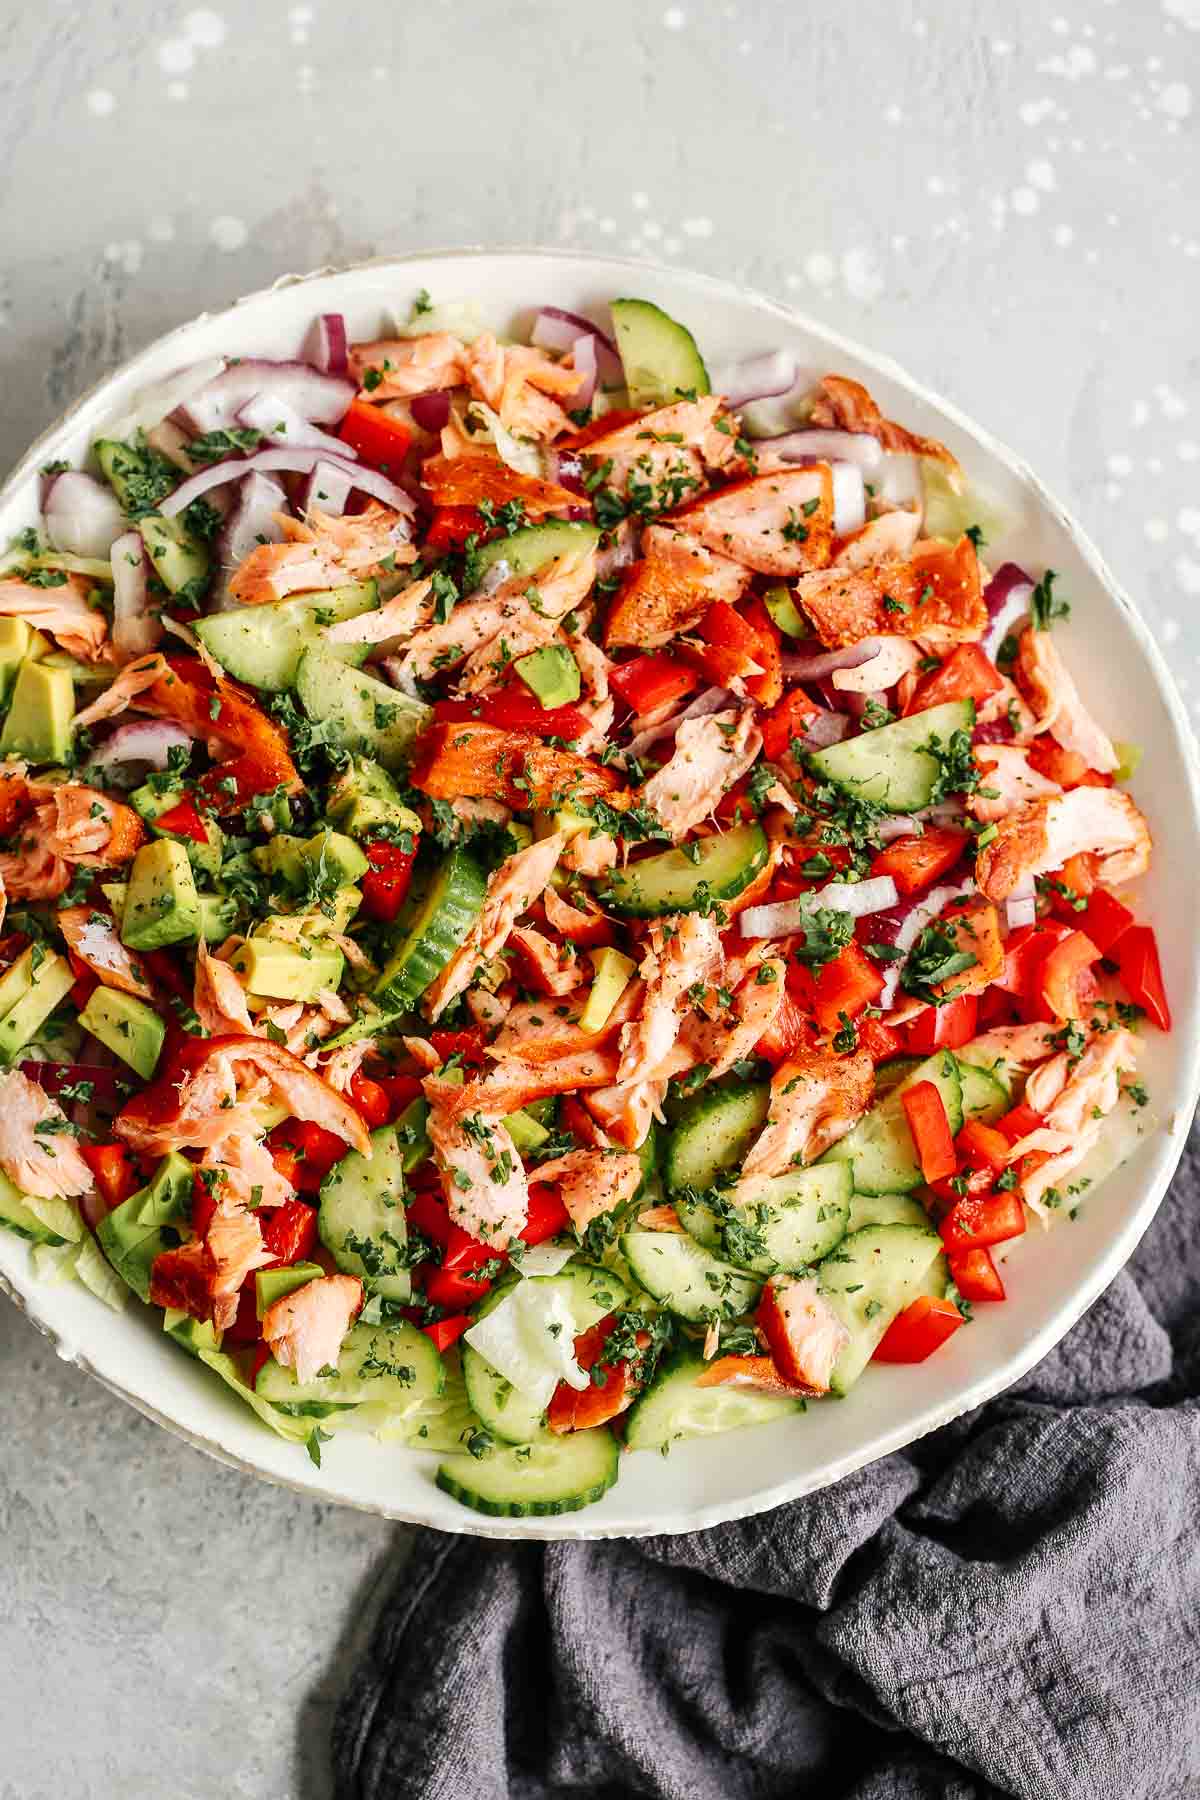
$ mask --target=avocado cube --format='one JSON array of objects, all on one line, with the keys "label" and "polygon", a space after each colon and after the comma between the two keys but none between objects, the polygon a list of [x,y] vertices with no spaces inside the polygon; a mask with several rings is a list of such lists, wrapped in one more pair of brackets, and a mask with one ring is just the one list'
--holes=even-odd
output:
[{"label": "avocado cube", "polygon": [[291,889],[302,890],[320,883],[323,897],[326,886],[343,887],[357,882],[369,867],[367,858],[351,838],[339,832],[323,829],[307,840],[280,832],[250,852],[252,861],[265,874],[275,877]]},{"label": "avocado cube", "polygon": [[[30,957],[30,986],[0,1020],[0,1063],[9,1063],[30,1040],[34,1038],[54,1010],[67,995],[75,979],[66,958],[54,953],[47,953],[38,946],[31,946],[24,954]],[[35,952],[40,952],[41,961],[36,960]]]},{"label": "avocado cube", "polygon": [[782,633],[793,638],[804,639],[809,635],[810,627],[807,620],[797,607],[790,591],[786,585],[778,585],[769,589],[764,597],[766,608],[771,618]]},{"label": "avocado cube", "polygon": [[298,1262],[285,1268],[256,1271],[255,1277],[257,1318],[261,1320],[269,1307],[278,1300],[314,1279],[322,1277],[325,1272],[321,1266],[307,1262]]},{"label": "avocado cube", "polygon": [[217,1330],[211,1320],[199,1320],[178,1309],[170,1308],[164,1310],[163,1329],[192,1355],[199,1356],[201,1349],[212,1351],[219,1349],[223,1333]]},{"label": "avocado cube", "polygon": [[70,755],[72,722],[74,715],[74,687],[69,671],[26,658],[19,667],[8,711],[0,737],[0,756],[22,756],[33,763],[63,763]]},{"label": "avocado cube", "polygon": [[399,790],[386,770],[369,758],[356,756],[335,781],[330,791],[327,807],[328,815],[352,837],[358,840],[368,838],[382,826],[411,831],[416,836],[421,828],[420,818],[403,803]]},{"label": "avocado cube", "polygon": [[121,1058],[146,1081],[153,1076],[161,1052],[165,1034],[165,1023],[154,1010],[137,997],[106,987],[96,987],[79,1016],[80,1025]]},{"label": "avocado cube", "polygon": [[336,946],[316,942],[305,945],[284,943],[270,938],[255,936],[241,944],[229,962],[251,994],[266,998],[307,1002],[314,1000],[320,991],[327,988],[336,990],[341,980],[344,963],[343,953]]},{"label": "avocado cube", "polygon": [[[201,892],[197,895],[200,917],[199,935],[208,943],[220,943],[235,930],[238,918],[238,902],[231,896]],[[120,931],[129,885],[123,882],[101,883],[101,890],[111,907]]]},{"label": "avocado cube", "polygon": [[609,946],[602,946],[592,952],[593,984],[579,1021],[581,1029],[587,1032],[599,1032],[604,1028],[613,1010],[635,972],[635,964],[628,956]]},{"label": "avocado cube", "polygon": [[328,903],[330,912],[302,910],[290,913],[272,914],[255,929],[253,935],[270,937],[282,942],[306,945],[313,940],[345,932],[361,903],[362,891],[357,886],[338,888]]},{"label": "avocado cube", "polygon": [[160,838],[140,848],[131,865],[121,929],[122,941],[131,949],[150,951],[175,943],[196,941],[200,932],[200,907],[189,858],[182,845],[174,839]]},{"label": "avocado cube", "polygon": [[13,616],[0,617],[0,696],[6,693],[20,665],[28,654],[32,631],[25,620]]},{"label": "avocado cube", "polygon": [[580,699],[581,685],[579,668],[570,650],[561,645],[547,645],[516,659],[514,666],[515,672],[536,697],[544,709],[573,704]]},{"label": "avocado cube", "polygon": [[33,980],[33,945],[22,952],[17,958],[0,976],[0,1018],[6,1016],[31,988]]},{"label": "avocado cube", "polygon": [[523,1153],[538,1148],[550,1135],[546,1127],[541,1124],[527,1111],[521,1110],[502,1118],[502,1124],[509,1134],[517,1150]]},{"label": "avocado cube", "polygon": [[187,532],[180,520],[164,518],[156,513],[140,518],[137,525],[147,555],[158,578],[173,595],[194,583],[206,581],[209,571],[209,559],[207,553]]},{"label": "avocado cube", "polygon": [[103,1218],[96,1228],[100,1244],[115,1270],[144,1302],[149,1300],[150,1269],[157,1254],[180,1243],[180,1234],[176,1226],[188,1223],[195,1172],[193,1165],[177,1152],[171,1152],[159,1165],[151,1182]]},{"label": "avocado cube", "polygon": [[219,877],[224,849],[224,834],[216,821],[201,812],[200,816],[206,833],[206,840],[203,844],[160,829],[157,820],[180,803],[180,793],[159,793],[148,783],[133,791],[129,799],[154,836],[172,837],[184,846],[194,870],[214,881]]}]

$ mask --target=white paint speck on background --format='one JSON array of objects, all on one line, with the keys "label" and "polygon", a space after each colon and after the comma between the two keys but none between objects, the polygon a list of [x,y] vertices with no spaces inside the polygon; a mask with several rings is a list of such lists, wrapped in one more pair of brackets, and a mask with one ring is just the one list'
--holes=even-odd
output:
[{"label": "white paint speck on background", "polygon": [[158,243],[169,243],[175,238],[175,225],[168,215],[156,214],[149,221],[147,227],[147,235],[151,241]]},{"label": "white paint speck on background", "polygon": [[836,266],[832,257],[822,252],[812,252],[804,260],[804,270],[807,277],[815,286],[828,287],[833,283],[836,275]]},{"label": "white paint speck on background", "polygon": [[1200,537],[1200,509],[1193,507],[1185,507],[1180,509],[1177,518],[1177,524],[1180,531],[1185,535],[1196,537]]},{"label": "white paint speck on background", "polygon": [[1115,476],[1123,477],[1131,474],[1133,470],[1133,463],[1131,458],[1123,453],[1114,453],[1107,458],[1107,466],[1110,472]]},{"label": "white paint speck on background", "polygon": [[159,47],[157,53],[158,65],[164,74],[177,75],[188,72],[193,66],[195,58],[194,44],[187,38],[166,39]]},{"label": "white paint speck on background", "polygon": [[1013,211],[1021,215],[1028,216],[1037,212],[1040,202],[1038,194],[1032,187],[1023,186],[1014,190],[1011,197],[1011,203]]},{"label": "white paint speck on background", "polygon": [[115,96],[107,89],[97,88],[88,92],[85,103],[89,112],[98,117],[108,117],[115,111]]},{"label": "white paint speck on background", "polygon": [[1193,462],[1200,459],[1200,446],[1188,439],[1180,443],[1177,448],[1177,454],[1180,460],[1186,462]]},{"label": "white paint speck on background", "polygon": [[1167,520],[1160,517],[1153,517],[1146,520],[1144,524],[1144,533],[1147,539],[1153,543],[1165,542],[1169,534],[1169,526]]},{"label": "white paint speck on background", "polygon": [[1163,0],[1163,10],[1168,16],[1181,22],[1189,29],[1200,30],[1200,0]]},{"label": "white paint speck on background", "polygon": [[221,251],[232,252],[242,248],[248,240],[248,230],[243,221],[236,217],[228,215],[220,215],[213,220],[209,228],[210,241]]},{"label": "white paint speck on background", "polygon": [[882,272],[872,251],[862,247],[855,247],[846,252],[841,259],[842,275],[847,292],[856,300],[867,302],[877,299],[885,291],[885,283]]},{"label": "white paint speck on background", "polygon": [[1074,240],[1074,230],[1071,225],[1064,223],[1055,227],[1053,234],[1053,240],[1056,245],[1062,248],[1068,247]]},{"label": "white paint speck on background", "polygon": [[184,18],[184,31],[192,43],[203,49],[217,49],[224,43],[227,35],[227,26],[222,16],[213,10],[205,8],[190,11]]},{"label": "white paint speck on background", "polygon": [[645,211],[649,206],[649,195],[643,191],[639,190],[631,193],[631,206],[638,211]]},{"label": "white paint speck on background", "polygon": [[1185,556],[1180,556],[1175,560],[1174,568],[1177,582],[1183,591],[1190,595],[1200,595],[1200,564]]},{"label": "white paint speck on background", "polygon": [[1175,81],[1164,86],[1157,98],[1158,109],[1173,119],[1182,119],[1188,116],[1192,107],[1191,90],[1185,82]]},{"label": "white paint speck on background", "polygon": [[663,13],[663,23],[666,28],[673,31],[679,31],[683,29],[686,22],[686,16],[683,10],[677,7],[670,7]]},{"label": "white paint speck on background", "polygon": [[1026,177],[1029,185],[1044,192],[1053,191],[1056,185],[1054,171],[1049,161],[1042,159],[1035,159],[1026,166]]},{"label": "white paint speck on background", "polygon": [[168,98],[173,101],[180,102],[187,99],[189,91],[188,84],[181,80],[176,79],[169,82],[166,87],[165,91]]},{"label": "white paint speck on background", "polygon": [[698,216],[681,221],[681,230],[687,236],[693,238],[711,238],[714,231],[713,221],[708,216]]}]

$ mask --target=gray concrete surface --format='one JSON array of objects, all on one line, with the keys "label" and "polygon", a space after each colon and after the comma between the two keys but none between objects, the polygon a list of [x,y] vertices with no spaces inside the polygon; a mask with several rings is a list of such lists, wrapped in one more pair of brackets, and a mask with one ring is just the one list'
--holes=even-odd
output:
[{"label": "gray concrete surface", "polygon": [[[0,3],[0,186],[5,252],[0,269],[0,463],[6,465],[82,386],[166,327],[292,270],[419,246],[518,241],[613,249],[741,278],[891,352],[1022,451],[1085,520],[1164,642],[1194,717],[1200,710],[1200,354],[1197,350],[1200,0],[606,0],[428,0],[423,6],[267,3],[196,9],[149,0],[19,7]],[[327,1719],[362,1623],[403,1539],[392,1527],[254,1484],[180,1446],[55,1360],[13,1309],[0,1310],[0,1795],[4,1800],[321,1799]]]}]

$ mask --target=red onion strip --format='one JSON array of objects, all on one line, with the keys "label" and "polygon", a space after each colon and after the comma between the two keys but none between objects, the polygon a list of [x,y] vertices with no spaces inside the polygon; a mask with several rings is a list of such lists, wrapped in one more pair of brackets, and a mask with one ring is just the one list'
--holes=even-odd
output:
[{"label": "red onion strip", "polygon": [[530,342],[536,347],[566,353],[572,350],[580,335],[587,335],[595,341],[598,377],[602,385],[623,385],[625,377],[615,340],[584,316],[554,307],[543,307],[539,311],[533,325]]},{"label": "red onion strip", "polygon": [[285,362],[248,358],[231,365],[191,396],[182,408],[191,424],[201,433],[232,426],[240,409],[259,394],[270,395],[275,401],[289,404],[314,424],[331,425],[340,422],[355,394],[354,384],[347,378],[321,373],[305,362]]},{"label": "red onion strip", "polygon": [[326,450],[342,459],[357,462],[358,458],[356,449],[312,424],[285,401],[273,399],[269,393],[260,393],[238,411],[237,417],[239,425],[258,430],[271,444]]},{"label": "red onion strip", "polygon": [[711,391],[723,396],[732,409],[755,401],[776,397],[791,391],[797,379],[797,366],[794,353],[784,350],[776,350],[728,364],[714,367],[711,374]]},{"label": "red onion strip", "polygon": [[244,475],[277,471],[311,473],[319,460],[341,468],[352,477],[353,486],[400,512],[411,515],[415,504],[404,489],[375,470],[337,458],[315,449],[280,448],[257,452],[246,459],[230,459],[201,470],[184,482],[161,503],[160,510],[165,517],[174,517],[210,488]]},{"label": "red onion strip", "polygon": [[878,638],[866,638],[857,644],[840,649],[812,654],[787,653],[782,656],[782,670],[785,678],[795,681],[817,681],[837,670],[858,668],[868,662],[879,653],[881,646]]},{"label": "red onion strip", "polygon": [[328,313],[317,316],[306,338],[301,352],[303,360],[311,364],[321,373],[336,376],[345,376],[348,364],[348,342],[344,316],[339,313]]},{"label": "red onion strip", "polygon": [[125,662],[149,652],[161,641],[163,630],[160,618],[151,613],[149,602],[149,565],[142,537],[138,531],[131,530],[118,537],[111,547],[111,564],[113,575],[113,617],[112,640],[119,660]]},{"label": "red onion strip", "polygon": [[867,433],[855,433],[829,429],[803,429],[760,440],[763,448],[773,452],[785,461],[834,461],[855,465],[863,474],[874,475],[882,468],[884,452],[877,439]]}]

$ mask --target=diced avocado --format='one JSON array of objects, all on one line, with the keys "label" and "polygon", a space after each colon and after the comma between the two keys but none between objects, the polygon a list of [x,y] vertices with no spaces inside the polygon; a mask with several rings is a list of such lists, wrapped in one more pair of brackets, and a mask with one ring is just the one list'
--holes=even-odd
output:
[{"label": "diced avocado", "polygon": [[192,1355],[199,1356],[201,1350],[213,1351],[219,1349],[223,1333],[217,1330],[211,1320],[199,1320],[178,1309],[170,1308],[164,1310],[163,1329]]},{"label": "diced avocado", "polygon": [[55,648],[53,641],[35,628],[31,628],[28,653],[29,660],[41,661],[52,655]]},{"label": "diced avocado", "polygon": [[132,949],[150,951],[175,943],[196,941],[200,933],[200,910],[195,882],[184,845],[174,839],[158,838],[138,850],[131,867],[121,928],[122,941]]},{"label": "diced avocado", "polygon": [[0,737],[0,756],[20,756],[37,763],[54,763],[66,761],[70,754],[72,721],[74,716],[74,686],[69,672],[27,658],[18,669],[11,699]]},{"label": "diced avocado", "polygon": [[419,1096],[410,1103],[395,1124],[396,1139],[401,1150],[403,1173],[407,1175],[423,1164],[431,1154],[432,1146],[426,1130],[429,1110],[428,1102]]},{"label": "diced avocado", "polygon": [[382,825],[410,831],[415,835],[422,829],[419,817],[403,803],[399,790],[382,766],[368,758],[354,757],[349,765],[332,784],[327,801],[327,815],[355,839],[366,839]]},{"label": "diced avocado", "polygon": [[764,597],[766,608],[773,621],[785,635],[796,638],[807,638],[810,634],[810,626],[797,607],[789,589],[784,584],[769,588]]},{"label": "diced avocado", "polygon": [[159,1253],[178,1244],[181,1238],[177,1226],[188,1222],[195,1174],[194,1166],[177,1152],[171,1152],[159,1165],[151,1182],[103,1218],[97,1226],[97,1238],[114,1268],[141,1299],[148,1302],[151,1264]]},{"label": "diced avocado", "polygon": [[229,896],[201,893],[197,897],[200,912],[199,935],[207,944],[220,943],[235,929],[238,916],[237,902]]},{"label": "diced avocado", "polygon": [[[116,671],[112,665],[83,663],[63,651],[51,648],[36,658],[50,668],[62,670],[69,674],[75,687],[85,686],[100,689],[111,685]],[[31,636],[31,657],[35,642]]]},{"label": "diced avocado", "polygon": [[194,839],[162,830],[156,822],[179,805],[181,796],[177,793],[158,793],[151,785],[146,784],[134,790],[130,796],[131,803],[155,836],[173,837],[184,846],[194,870],[206,875],[210,880],[216,880],[220,874],[225,841],[223,832],[217,821],[197,809],[206,835],[203,845]]},{"label": "diced avocado", "polygon": [[569,649],[562,645],[546,645],[515,660],[514,671],[537,698],[544,710],[574,703],[580,698],[581,684],[578,664]]},{"label": "diced avocado", "polygon": [[93,991],[79,1017],[79,1023],[146,1080],[153,1076],[161,1051],[165,1035],[165,1023],[153,1009],[137,997],[101,985]]},{"label": "diced avocado", "polygon": [[134,516],[158,504],[177,483],[179,476],[177,468],[160,453],[141,443],[128,443],[115,439],[97,439],[92,450],[126,514]]},{"label": "diced avocado", "polygon": [[230,964],[242,979],[251,994],[267,998],[309,1002],[323,989],[336,990],[340,982],[344,964],[343,952],[335,946],[317,942],[304,947],[256,936],[241,944],[230,960]]},{"label": "diced avocado", "polygon": [[299,1262],[280,1269],[258,1270],[255,1275],[257,1317],[261,1320],[268,1308],[278,1300],[314,1279],[323,1277],[325,1271],[321,1266],[311,1262]]},{"label": "diced avocado", "polygon": [[0,1018],[4,1017],[31,988],[33,980],[33,947],[29,946],[0,976]]},{"label": "diced avocado", "polygon": [[6,693],[21,663],[28,655],[31,636],[31,629],[26,621],[17,616],[0,616],[0,698]]},{"label": "diced avocado", "polygon": [[164,518],[156,513],[140,518],[136,525],[154,573],[173,595],[196,584],[203,586],[209,573],[209,558],[206,551],[192,538],[180,520]]},{"label": "diced avocado", "polygon": [[17,1054],[38,1032],[54,1010],[66,996],[74,982],[74,975],[65,957],[43,951],[40,946],[32,946],[22,955],[30,957],[30,985],[0,1020],[0,1064],[12,1061]]},{"label": "diced avocado", "polygon": [[362,890],[355,886],[340,887],[324,903],[331,910],[299,910],[295,912],[272,914],[254,929],[253,935],[270,937],[282,942],[306,945],[314,940],[345,932],[362,902]]},{"label": "diced avocado", "polygon": [[277,877],[290,888],[298,890],[320,884],[323,898],[326,886],[344,887],[356,883],[369,868],[367,858],[351,838],[340,832],[322,830],[308,840],[278,832],[264,844],[255,847],[250,853],[253,864],[265,874]]},{"label": "diced avocado", "polygon": [[611,946],[603,946],[591,952],[594,973],[593,984],[579,1021],[580,1028],[587,1032],[598,1032],[603,1029],[617,1003],[635,972],[636,964],[627,956]]},{"label": "diced avocado", "polygon": [[502,1122],[518,1151],[524,1153],[537,1148],[546,1141],[550,1134],[546,1127],[540,1123],[529,1112],[522,1110],[505,1117]]},{"label": "diced avocado", "polygon": [[372,648],[368,643],[330,643],[325,628],[378,606],[378,585],[371,579],[326,591],[309,593],[276,602],[237,607],[196,620],[195,632],[207,649],[233,676],[267,692],[282,692],[293,684],[302,653],[312,643],[348,664],[359,665]]},{"label": "diced avocado", "polygon": [[64,1244],[68,1239],[51,1229],[29,1208],[20,1192],[7,1176],[0,1172],[0,1225],[32,1242],[54,1246]]}]

